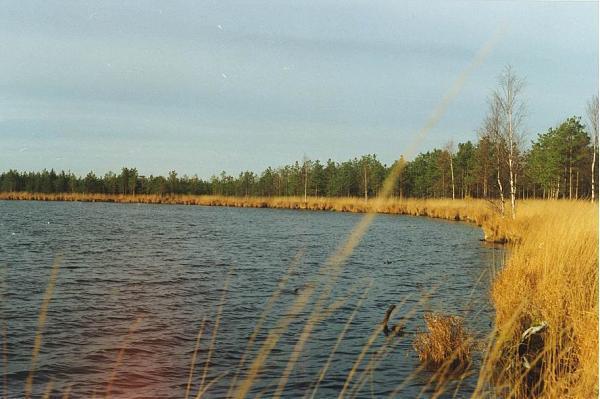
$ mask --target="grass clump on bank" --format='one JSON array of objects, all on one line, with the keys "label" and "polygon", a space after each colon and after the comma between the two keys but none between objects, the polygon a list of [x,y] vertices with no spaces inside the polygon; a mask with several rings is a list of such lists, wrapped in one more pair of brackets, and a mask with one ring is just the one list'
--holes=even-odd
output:
[{"label": "grass clump on bank", "polygon": [[444,369],[449,373],[458,373],[467,369],[471,363],[472,359],[472,354],[474,341],[470,333],[466,329],[462,318],[455,316],[436,313],[426,313],[424,317],[428,331],[417,335],[413,343],[413,346],[417,353],[420,360],[428,370],[435,370]]}]

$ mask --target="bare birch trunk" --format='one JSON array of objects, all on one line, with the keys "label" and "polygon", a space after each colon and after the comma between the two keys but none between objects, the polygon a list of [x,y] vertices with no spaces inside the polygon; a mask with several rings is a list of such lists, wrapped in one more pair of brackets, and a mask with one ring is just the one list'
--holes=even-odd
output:
[{"label": "bare birch trunk", "polygon": [[576,177],[576,182],[575,197],[576,201],[578,198],[579,182],[579,170],[577,170]]},{"label": "bare birch trunk", "polygon": [[516,216],[516,180],[513,169],[513,165],[512,158],[509,162],[510,187],[511,207],[511,215],[514,220]]},{"label": "bare birch trunk", "polygon": [[[513,220],[516,216],[516,178],[514,170],[514,163],[515,149],[514,134],[512,120],[512,106],[510,103],[507,108],[508,114],[508,125],[509,157],[508,161],[509,165],[510,193],[511,199],[511,214]],[[509,97],[515,96],[511,89],[509,89]]]},{"label": "bare birch trunk", "polygon": [[592,168],[591,187],[591,201],[594,202],[595,200],[595,173],[596,153],[596,145],[594,145],[593,150]]},{"label": "bare birch trunk", "polygon": [[455,183],[453,166],[452,154],[450,157],[451,181],[452,183],[452,198],[454,201],[455,197]]},{"label": "bare birch trunk", "polygon": [[500,208],[501,206],[501,214],[503,218],[505,215],[505,200],[503,191],[503,187],[500,176],[500,165],[499,154],[498,157],[497,181],[501,203]]},{"label": "bare birch trunk", "polygon": [[368,187],[367,172],[366,163],[363,168],[364,170],[364,198],[365,202],[368,202]]},{"label": "bare birch trunk", "polygon": [[591,168],[591,201],[594,202],[595,200],[595,184],[596,182],[595,177],[596,153],[598,149],[598,130],[599,106],[598,97],[596,94],[588,103],[587,109],[588,117],[590,121],[591,125],[592,143],[593,154]]}]

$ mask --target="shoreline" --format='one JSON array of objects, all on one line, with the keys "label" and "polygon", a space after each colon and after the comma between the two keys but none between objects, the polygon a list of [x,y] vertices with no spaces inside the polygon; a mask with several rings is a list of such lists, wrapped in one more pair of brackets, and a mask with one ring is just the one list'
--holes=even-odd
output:
[{"label": "shoreline", "polygon": [[96,202],[130,204],[188,205],[245,208],[261,208],[318,211],[361,213],[373,212],[381,214],[414,216],[464,222],[483,228],[484,236],[483,241],[499,244],[503,244],[518,241],[518,237],[498,227],[497,218],[490,203],[480,199],[425,199],[402,199],[392,198],[382,201],[378,207],[374,206],[375,199],[365,202],[363,198],[349,197],[308,197],[306,203],[302,197],[236,197],[205,195],[144,195],[56,193],[1,192],[0,200],[15,201],[52,201],[75,202]]}]

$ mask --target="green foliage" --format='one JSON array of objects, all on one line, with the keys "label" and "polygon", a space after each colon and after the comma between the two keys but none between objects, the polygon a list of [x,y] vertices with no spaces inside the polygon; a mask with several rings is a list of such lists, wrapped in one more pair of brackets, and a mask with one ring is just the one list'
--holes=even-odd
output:
[{"label": "green foliage", "polygon": [[[591,156],[590,138],[578,117],[571,117],[555,128],[551,128],[545,133],[539,134],[537,140],[532,143],[531,149],[527,155],[526,164],[526,172],[528,177],[552,197],[572,197],[574,187],[579,192],[578,176],[582,173],[586,175]],[[574,177],[577,181],[573,182]]]}]

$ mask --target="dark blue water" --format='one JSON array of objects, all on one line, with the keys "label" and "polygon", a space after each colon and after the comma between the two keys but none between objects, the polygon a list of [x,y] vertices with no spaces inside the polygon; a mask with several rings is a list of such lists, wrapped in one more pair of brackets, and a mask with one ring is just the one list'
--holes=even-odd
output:
[{"label": "dark blue water", "polygon": [[[328,277],[318,271],[328,256],[341,243],[363,215],[340,213],[161,205],[0,201],[0,275],[2,279],[2,318],[6,326],[6,375],[8,397],[22,397],[31,362],[31,355],[42,298],[48,284],[52,263],[57,255],[64,255],[49,308],[34,379],[33,396],[41,396],[51,381],[53,398],[70,389],[71,397],[104,396],[113,373],[112,396],[127,398],[184,398],[195,340],[202,318],[207,320],[199,351],[192,392],[197,394],[225,281],[230,276],[213,355],[207,371],[207,383],[226,372],[230,373],[210,386],[205,397],[224,397],[261,312],[281,279],[289,273],[289,281],[268,317],[252,354],[261,346],[269,330],[285,315],[298,295],[294,290],[316,280],[318,289]],[[379,215],[345,265],[328,304],[346,298],[344,305],[317,325],[299,358],[284,391],[284,397],[298,397],[309,393],[339,334],[369,281],[373,285],[343,340],[315,397],[336,397],[356,359],[390,303],[403,303],[394,316],[409,315],[406,335],[393,341],[394,347],[373,372],[357,397],[385,396],[412,375],[398,397],[416,397],[430,377],[426,372],[414,374],[419,361],[412,347],[413,333],[424,329],[423,312],[436,311],[465,316],[468,325],[479,337],[487,334],[493,313],[488,292],[491,272],[502,253],[481,243],[482,231],[470,225],[422,218]],[[292,322],[274,348],[250,393],[272,395],[312,307],[313,300]],[[458,396],[467,396],[474,387],[476,376],[463,380]],[[359,371],[385,342],[383,335],[376,339]],[[127,335],[135,320],[140,320],[136,330]],[[117,365],[120,348],[126,348]],[[298,254],[298,264],[290,268]],[[428,291],[430,300],[422,301]]]}]

